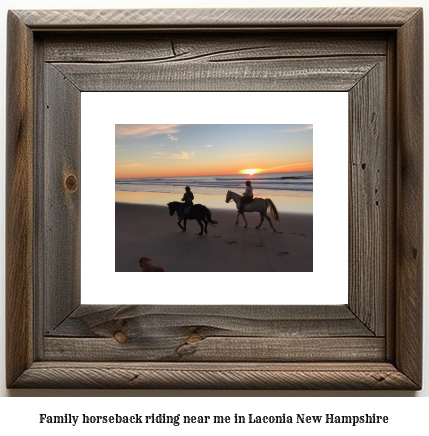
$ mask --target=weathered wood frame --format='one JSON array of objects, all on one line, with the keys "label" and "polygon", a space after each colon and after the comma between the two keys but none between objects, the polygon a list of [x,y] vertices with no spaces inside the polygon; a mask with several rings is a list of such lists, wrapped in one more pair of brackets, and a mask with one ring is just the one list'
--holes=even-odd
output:
[{"label": "weathered wood frame", "polygon": [[[73,11],[10,11],[8,18],[7,113],[7,214],[6,218],[7,302],[7,386],[48,388],[291,389],[420,389],[422,384],[423,96],[423,12],[416,8],[325,8],[313,9]],[[344,306],[135,306],[113,307],[80,305],[80,92],[87,91],[209,90],[246,91],[349,91],[350,138],[349,145],[349,303]],[[282,41],[285,34],[296,42],[293,54]],[[138,57],[125,49],[131,43],[137,47]],[[145,80],[134,80],[136,67]],[[258,38],[264,41],[264,46],[251,46]]]}]

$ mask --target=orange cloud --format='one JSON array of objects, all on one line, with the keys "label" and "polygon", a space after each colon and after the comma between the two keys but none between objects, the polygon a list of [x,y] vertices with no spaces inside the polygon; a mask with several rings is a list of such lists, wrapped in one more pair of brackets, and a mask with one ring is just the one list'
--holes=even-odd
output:
[{"label": "orange cloud", "polygon": [[191,155],[183,151],[181,151],[179,152],[170,154],[172,155],[168,157],[170,158],[173,159],[193,159],[193,157],[194,153],[191,153]]}]

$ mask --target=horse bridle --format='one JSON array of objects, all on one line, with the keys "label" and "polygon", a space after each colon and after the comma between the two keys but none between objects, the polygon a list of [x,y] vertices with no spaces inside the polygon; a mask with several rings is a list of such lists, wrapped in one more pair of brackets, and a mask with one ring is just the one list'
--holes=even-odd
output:
[{"label": "horse bridle", "polygon": [[228,202],[231,201],[232,197],[231,195],[231,191],[229,190],[228,190],[226,198],[226,203],[230,203]]},{"label": "horse bridle", "polygon": [[171,209],[173,208],[171,208],[169,203],[167,203],[168,209],[169,207],[169,212],[170,216],[173,216],[175,212],[175,211]]}]

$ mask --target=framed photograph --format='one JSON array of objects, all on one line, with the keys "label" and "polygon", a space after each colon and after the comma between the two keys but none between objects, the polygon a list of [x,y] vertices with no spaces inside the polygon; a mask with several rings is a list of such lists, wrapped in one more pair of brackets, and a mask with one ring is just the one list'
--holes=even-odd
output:
[{"label": "framed photograph", "polygon": [[[275,305],[296,304],[347,304],[348,212],[347,167],[348,155],[348,93],[278,92],[149,92],[138,93],[83,93],[81,104],[81,174],[82,186],[91,187],[81,192],[82,253],[81,272],[81,303],[86,304],[158,304],[167,301],[171,304],[244,304]],[[194,204],[206,207],[212,220],[202,232],[197,220],[187,219],[187,231],[167,204],[178,204],[190,186]],[[139,261],[143,255],[152,259],[145,263],[147,269],[154,263],[173,273],[189,273],[189,283],[200,282],[201,286],[183,286],[177,274],[139,276],[133,273],[142,271]],[[249,182],[258,208],[239,216],[232,195],[239,199]],[[317,285],[331,267],[331,258],[336,258],[336,267],[343,272],[330,278],[330,288],[320,292]],[[100,149],[92,144],[110,144],[109,150],[115,149],[104,165],[93,165],[99,162]],[[316,195],[313,202],[313,161],[316,168],[316,192],[331,192],[332,196]],[[115,166],[115,201],[113,197],[112,170]],[[276,286],[270,286],[270,273],[275,273]],[[160,124],[160,120],[173,120],[181,123]],[[114,258],[107,258],[99,253],[116,253]],[[235,271],[249,275],[244,280]],[[328,197],[336,199],[326,207]],[[269,209],[265,201],[270,201],[274,207]],[[158,292],[146,292],[155,287]],[[331,106],[327,112],[327,98]],[[104,271],[102,276],[93,272]],[[324,144],[329,144],[329,154]]]},{"label": "framed photograph", "polygon": [[[420,390],[422,383],[423,169],[423,11],[418,8],[295,8],[291,9],[94,10],[10,11],[8,17],[7,91],[6,258],[7,386],[11,388],[205,389],[325,389]],[[230,254],[232,246],[247,243],[246,254],[271,247],[277,266],[248,271],[241,265],[228,270],[227,261],[215,271],[192,271],[189,277],[173,269],[175,259],[165,257],[167,275],[139,276],[138,249],[115,263],[115,250],[89,242],[99,222],[119,220],[119,209],[114,210],[115,148],[119,136],[148,137],[153,128],[164,129],[165,140],[176,142],[187,135],[188,148],[169,149],[160,139],[138,144],[154,149],[143,157],[146,161],[164,156],[164,164],[149,177],[205,177],[191,182],[208,186],[208,176],[230,175],[241,169],[247,181],[257,174],[282,174],[286,158],[261,162],[260,166],[217,167],[218,174],[200,173],[186,166],[187,174],[167,172],[167,159],[190,158],[204,152],[213,168],[217,159],[226,159],[226,153],[216,156],[213,142],[203,142],[202,130],[207,133],[214,125],[228,127],[231,137],[269,135],[299,126],[328,132],[311,146],[331,157],[321,165],[314,161],[314,200],[324,205],[308,215],[315,224],[322,213],[332,214],[333,232],[314,226],[314,244],[295,242],[309,234],[284,227],[275,232],[267,220],[261,229],[249,228],[245,238],[234,241],[209,227],[208,234],[194,235],[200,227],[189,219],[187,232],[182,232],[163,204],[166,231],[187,237],[180,240],[200,257],[208,256],[207,245]],[[332,286],[342,288],[347,302],[323,303],[311,297],[293,304],[273,296],[286,290],[303,293],[301,274],[312,277],[311,290],[324,295]],[[87,101],[91,96],[107,109],[120,94],[143,101],[139,118],[125,117],[129,104],[118,103],[119,115],[111,118],[100,110],[88,110]],[[302,102],[308,93],[321,102],[310,121],[296,121],[285,109],[287,99],[301,95]],[[334,147],[337,117],[328,110],[331,93],[346,96],[347,139]],[[138,302],[97,300],[97,296],[111,291],[122,298],[132,286],[121,278],[130,273],[145,289]],[[106,130],[111,137],[87,141],[86,126],[100,122],[96,131]],[[306,264],[290,260],[291,271],[277,261],[292,259],[293,250],[305,246]],[[108,212],[88,212],[101,191],[109,191],[105,204]],[[245,278],[269,282],[271,290],[246,288]],[[116,165],[141,164],[136,155],[120,157],[116,146]],[[226,119],[208,116],[210,105],[224,112],[239,107]],[[331,241],[346,246],[346,252],[322,250]],[[253,177],[261,197],[269,182]],[[331,176],[328,189],[317,189],[324,173]],[[122,172],[120,192],[129,179],[142,175]],[[94,300],[84,301],[83,288],[95,290]],[[335,211],[336,196],[346,207],[346,215]],[[175,298],[161,294],[174,280]],[[330,114],[332,125],[315,119],[322,112]],[[158,244],[149,245],[152,230],[145,246],[161,256]],[[190,119],[186,101],[198,102]],[[345,155],[342,165],[334,161],[340,149]],[[234,297],[224,302],[216,289]],[[96,159],[88,156],[89,149],[99,150]],[[345,228],[346,235],[340,238],[335,229]],[[114,241],[114,232],[105,231],[106,238]],[[204,292],[212,297],[208,302],[199,298]],[[272,246],[258,235],[270,235]],[[253,115],[269,113],[268,121]],[[251,108],[244,121],[238,115]],[[87,177],[94,172],[99,178],[94,182]],[[218,176],[215,188],[225,188]],[[152,210],[143,209],[143,222]],[[211,286],[206,293],[202,285],[206,280]],[[195,114],[208,112],[199,122]],[[235,231],[243,233],[243,220]],[[269,152],[280,156],[281,147]],[[230,212],[233,227],[236,210]],[[246,124],[246,130],[232,130]]]}]

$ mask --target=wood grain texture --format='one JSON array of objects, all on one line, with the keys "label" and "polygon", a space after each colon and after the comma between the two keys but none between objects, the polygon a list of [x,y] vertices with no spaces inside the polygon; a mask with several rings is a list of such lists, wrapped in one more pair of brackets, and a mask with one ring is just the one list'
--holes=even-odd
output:
[{"label": "wood grain texture", "polygon": [[129,361],[319,361],[323,360],[338,361],[350,360],[381,361],[385,358],[384,338],[376,338],[346,306],[141,306],[81,306],[46,337],[44,359],[49,360],[86,361],[91,360],[98,361],[103,358],[113,361],[121,360],[125,349]]},{"label": "wood grain texture", "polygon": [[328,306],[220,306],[213,305],[203,306],[136,305],[124,306],[82,305],[58,326],[49,332],[48,336],[73,337],[112,338],[117,331],[122,331],[130,339],[138,340],[140,338],[158,334],[160,338],[170,336],[174,331],[185,337],[194,334],[202,338],[215,335],[222,337],[322,337],[366,337],[375,335],[344,305]]},{"label": "wood grain texture", "polygon": [[419,12],[414,18],[398,31],[398,56],[397,71],[398,83],[402,84],[397,95],[397,117],[398,182],[399,180],[397,211],[397,295],[397,334],[396,339],[398,367],[418,384],[422,383],[422,354],[423,266],[423,145],[423,11]]},{"label": "wood grain texture", "polygon": [[385,342],[383,338],[350,338],[344,337],[334,338],[318,337],[274,338],[270,336],[264,337],[248,337],[244,336],[230,337],[219,335],[200,337],[198,333],[182,334],[180,330],[171,328],[169,336],[162,336],[162,333],[150,331],[144,336],[128,338],[122,331],[118,331],[109,339],[64,338],[46,338],[44,360],[51,361],[80,361],[85,362],[110,361],[115,362],[123,360],[125,354],[129,362],[209,362],[319,362],[323,361],[336,362],[352,361],[371,362],[383,362],[385,358]]},{"label": "wood grain texture", "polygon": [[349,94],[349,227],[349,307],[369,329],[377,335],[385,335],[386,280],[387,274],[386,256],[387,246],[387,220],[393,218],[386,214],[391,207],[392,199],[387,197],[386,182],[388,177],[386,132],[387,124],[385,106],[387,95],[385,79],[386,73],[386,62],[380,62],[360,81],[356,84]]},{"label": "wood grain texture", "polygon": [[13,387],[50,388],[68,388],[127,389],[242,389],[248,390],[265,389],[307,389],[318,390],[327,389],[350,390],[368,389],[373,390],[406,389],[416,389],[416,385],[389,363],[317,363],[280,364],[274,363],[267,364],[259,363],[231,363],[219,364],[185,363],[173,365],[169,363],[96,363],[66,363],[44,362],[36,364],[18,379]]},{"label": "wood grain texture", "polygon": [[29,27],[33,29],[107,29],[148,29],[173,27],[186,29],[195,28],[227,27],[228,28],[259,27],[301,28],[323,28],[328,27],[363,28],[372,27],[385,28],[401,26],[416,14],[417,8],[327,8],[245,9],[155,9],[123,10],[48,10],[14,11],[21,20]]},{"label": "wood grain texture", "polygon": [[49,331],[65,319],[80,303],[80,293],[75,291],[80,289],[80,236],[80,201],[80,111],[76,111],[75,107],[80,107],[80,92],[55,68],[47,63],[45,73],[44,117],[45,121],[45,147],[46,151],[41,169],[44,175],[43,185],[38,188],[44,190],[44,223],[43,236],[44,244],[39,255],[47,259],[44,272],[45,277],[44,284],[45,306],[46,304],[44,320],[45,331]]},{"label": "wood grain texture", "polygon": [[[417,389],[421,388],[422,260],[422,67],[421,63],[422,11],[415,8],[368,8],[298,9],[270,10],[180,10],[100,11],[17,11],[9,14],[8,109],[7,192],[14,206],[8,206],[7,304],[8,326],[8,387],[301,389]],[[79,209],[80,205],[79,140],[80,92],[85,91],[229,90],[256,91],[324,90],[350,91],[351,275],[348,306],[310,307],[220,307],[116,306],[110,307],[79,306]],[[42,268],[33,275],[33,264]],[[41,169],[49,169],[47,175],[40,176]],[[42,148],[34,151],[33,140]],[[35,199],[44,204],[35,207]]]},{"label": "wood grain texture", "polygon": [[31,32],[12,14],[8,14],[7,77],[7,93],[8,109],[6,113],[7,120],[6,145],[6,266],[6,356],[7,362],[6,380],[9,385],[31,365],[33,349],[33,193],[33,90],[34,86],[32,73],[33,69],[32,61],[33,57]]},{"label": "wood grain texture", "polygon": [[[46,60],[51,62],[82,91],[159,91],[173,90],[182,91],[245,91],[251,89],[270,91],[315,91],[332,90],[347,91],[369,71],[377,60],[387,53],[386,40],[377,36],[365,37],[357,43],[355,38],[346,33],[334,38],[330,35],[304,35],[294,36],[276,33],[238,35],[234,34],[209,35],[202,33],[187,35],[163,32],[162,36],[145,34],[128,38],[102,34],[90,39],[77,35],[66,43],[55,44],[47,37]],[[108,57],[102,55],[102,42],[109,41]]]},{"label": "wood grain texture", "polygon": [[[242,60],[293,58],[316,58],[348,56],[366,56],[387,55],[386,37],[376,34],[362,35],[357,41],[354,35],[346,32],[333,36],[329,34],[318,34],[316,39],[314,34],[286,34],[282,32],[243,32],[224,32],[220,33],[194,32],[190,34],[181,32],[143,33],[110,33],[100,32],[89,36],[78,33],[65,37],[57,36],[53,39],[49,33],[43,36],[45,61],[47,62],[88,63],[148,62],[190,61],[194,60],[227,61],[236,61],[237,57]],[[110,46],[106,53],[106,40]]]},{"label": "wood grain texture", "polygon": [[386,264],[387,268],[386,281],[386,330],[388,333],[386,336],[386,359],[389,361],[395,361],[396,345],[396,271],[396,262],[397,202],[397,139],[396,131],[397,115],[397,104],[396,100],[397,88],[397,76],[396,72],[397,66],[397,50],[396,35],[392,34],[388,38],[387,70],[386,79],[387,98],[386,103],[387,107],[391,109],[386,113],[387,130],[386,128],[387,148],[387,155],[386,164],[388,169],[385,184],[387,197],[391,200],[387,205],[386,212],[388,219],[386,223],[385,229],[387,237],[386,256]]},{"label": "wood grain texture", "polygon": [[241,61],[238,55],[235,62],[226,62],[216,61],[206,62],[130,63],[100,64],[78,63],[54,63],[55,67],[65,75],[77,87],[83,91],[92,92],[103,91],[118,92],[135,91],[246,91],[250,89],[262,91],[348,91],[374,67],[374,63],[381,61],[378,57],[362,58],[333,58],[319,59],[303,58],[283,60],[275,59],[247,60]]}]

